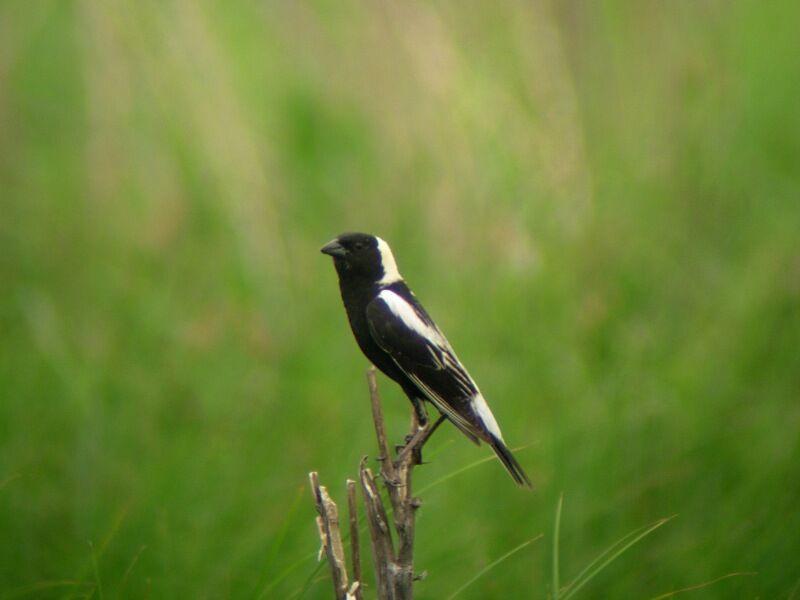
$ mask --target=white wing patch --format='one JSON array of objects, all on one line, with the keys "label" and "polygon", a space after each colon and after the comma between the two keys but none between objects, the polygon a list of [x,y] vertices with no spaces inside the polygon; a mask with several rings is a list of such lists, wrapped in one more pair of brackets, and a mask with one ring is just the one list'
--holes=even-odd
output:
[{"label": "white wing patch", "polygon": [[[389,308],[392,313],[397,317],[409,328],[427,340],[439,347],[441,354],[429,346],[429,351],[437,367],[448,369],[466,394],[473,394],[470,399],[470,403],[475,413],[489,432],[502,441],[502,435],[496,420],[475,383],[455,356],[449,343],[437,328],[425,322],[408,302],[391,290],[382,290],[378,296]],[[412,380],[422,389],[440,409],[447,413],[467,432],[471,427],[468,422],[451,408],[417,377],[412,374],[407,373]]]},{"label": "white wing patch", "polygon": [[481,393],[479,392],[471,399],[471,403],[475,411],[478,415],[489,432],[491,433],[501,441],[503,441],[502,434],[498,425],[493,415]]},{"label": "white wing patch", "polygon": [[446,347],[449,345],[438,330],[427,323],[419,316],[412,306],[396,293],[390,290],[382,290],[377,297],[384,301],[394,315],[400,319],[407,327],[423,337],[438,345]]},{"label": "white wing patch", "polygon": [[402,280],[402,276],[400,274],[391,249],[386,241],[379,237],[376,237],[377,243],[377,247],[381,257],[381,261],[384,273],[383,277],[378,282],[380,285],[387,285]]}]

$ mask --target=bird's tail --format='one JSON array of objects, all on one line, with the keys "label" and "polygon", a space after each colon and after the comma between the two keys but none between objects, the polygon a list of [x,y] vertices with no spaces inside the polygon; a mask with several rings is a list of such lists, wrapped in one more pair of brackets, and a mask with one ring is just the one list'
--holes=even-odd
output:
[{"label": "bird's tail", "polygon": [[531,481],[525,473],[521,466],[504,443],[504,442],[494,435],[489,433],[490,438],[489,443],[499,459],[505,468],[517,484],[521,487],[532,487]]}]

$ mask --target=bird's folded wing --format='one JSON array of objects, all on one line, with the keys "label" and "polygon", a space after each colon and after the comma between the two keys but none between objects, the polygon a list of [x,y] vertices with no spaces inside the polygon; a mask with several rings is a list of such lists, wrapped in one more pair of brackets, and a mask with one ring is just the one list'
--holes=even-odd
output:
[{"label": "bird's folded wing", "polygon": [[430,401],[467,435],[477,442],[476,436],[487,440],[483,425],[475,417],[471,401],[479,392],[474,382],[456,357],[449,343],[421,306],[409,302],[396,293],[386,290],[367,305],[366,314],[370,332],[376,342],[420,389]]}]

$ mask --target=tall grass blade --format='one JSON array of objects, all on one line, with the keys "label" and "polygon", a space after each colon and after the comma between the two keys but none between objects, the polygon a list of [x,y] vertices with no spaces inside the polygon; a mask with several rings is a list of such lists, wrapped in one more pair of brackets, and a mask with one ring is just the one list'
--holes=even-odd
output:
[{"label": "tall grass blade", "polygon": [[559,554],[560,525],[563,503],[563,492],[559,498],[556,511],[553,541],[553,583],[553,596],[554,600],[559,600],[560,590]]},{"label": "tall grass blade", "polygon": [[566,589],[564,595],[559,598],[562,600],[567,600],[573,596],[590,581],[621,555],[641,540],[674,518],[674,516],[661,519],[650,525],[635,530],[622,538],[602,553],[584,569]]},{"label": "tall grass blade", "polygon": [[[653,598],[652,600],[663,600],[685,592],[693,591],[707,587],[723,580],[735,577],[756,575],[756,572],[735,572],[733,573],[729,573],[706,582],[690,586],[666,593]],[[786,600],[791,600],[792,596],[791,596]]]},{"label": "tall grass blade", "polygon": [[27,596],[32,596],[41,597],[41,592],[57,588],[67,588],[71,587],[78,588],[93,588],[94,584],[89,583],[77,580],[70,580],[67,579],[63,580],[43,581],[27,585],[0,593],[0,599],[5,600],[10,600]]},{"label": "tall grass blade", "polygon": [[425,462],[432,462],[432,459],[441,454],[451,445],[455,442],[456,439],[450,438],[440,444],[434,449],[429,451],[426,445],[425,454]]},{"label": "tall grass blade", "polygon": [[637,535],[646,529],[649,525],[645,525],[630,532],[607,548],[582,569],[572,582],[564,587],[568,588],[575,585],[584,578],[587,573],[591,570],[599,563],[605,559],[622,545],[623,545],[632,539]]},{"label": "tall grass blade", "polygon": [[104,596],[99,571],[97,556],[94,545],[90,540],[89,542],[93,571],[94,576],[96,584],[96,589],[99,600],[103,600]]},{"label": "tall grass blade", "polygon": [[[266,558],[263,574],[256,589],[260,588],[265,577],[267,577],[277,558],[279,551],[282,546],[291,525],[293,524],[299,508],[304,491],[303,487],[299,487],[295,497],[290,506],[286,514],[281,527],[274,539]],[[270,587],[267,587],[257,596],[258,600],[263,599]],[[276,580],[289,573],[284,571]]]},{"label": "tall grass blade", "polygon": [[[311,561],[316,561],[318,551],[314,551],[314,552],[299,559],[292,563],[271,581],[266,585],[258,596],[259,600],[266,597],[275,587],[288,577],[293,571]],[[323,563],[317,561],[310,576],[311,577],[317,573]]]},{"label": "tall grass blade", "polygon": [[317,563],[315,568],[307,578],[300,590],[292,594],[289,598],[297,598],[298,600],[302,600],[302,599],[312,586],[315,583],[330,577],[330,573],[326,577],[318,578],[315,577],[326,563],[323,559]]},{"label": "tall grass blade", "polygon": [[471,578],[449,596],[448,596],[446,600],[452,600],[489,571],[513,555],[544,536],[540,534],[524,542],[506,553],[479,571]]}]

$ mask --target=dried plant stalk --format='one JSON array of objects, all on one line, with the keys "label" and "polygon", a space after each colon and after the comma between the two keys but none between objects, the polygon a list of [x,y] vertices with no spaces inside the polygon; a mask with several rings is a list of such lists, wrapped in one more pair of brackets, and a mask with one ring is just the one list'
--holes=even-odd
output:
[{"label": "dried plant stalk", "polygon": [[317,472],[311,472],[309,478],[318,514],[317,521],[322,546],[320,552],[324,553],[331,568],[333,583],[336,594],[336,600],[341,600],[346,597],[348,590],[348,578],[345,563],[345,556],[341,536],[338,512],[338,508],[329,495],[326,488],[320,485]]},{"label": "dried plant stalk", "polygon": [[[445,418],[441,415],[436,422],[421,426],[417,419],[416,411],[412,411],[411,429],[406,444],[393,460],[386,435],[374,367],[370,367],[367,375],[373,419],[379,451],[380,476],[392,507],[393,522],[390,522],[375,476],[367,464],[367,457],[362,458],[358,470],[370,537],[370,546],[373,559],[378,600],[413,600],[414,567],[413,559],[416,511],[422,503],[412,493],[413,468],[419,464],[422,447]],[[355,481],[348,480],[347,485],[353,576],[353,584],[349,589],[338,517],[338,510],[324,487],[320,486],[316,471],[310,477],[319,515],[317,519],[323,551],[330,565],[337,600],[344,599],[362,600],[360,553],[356,512]]]}]

